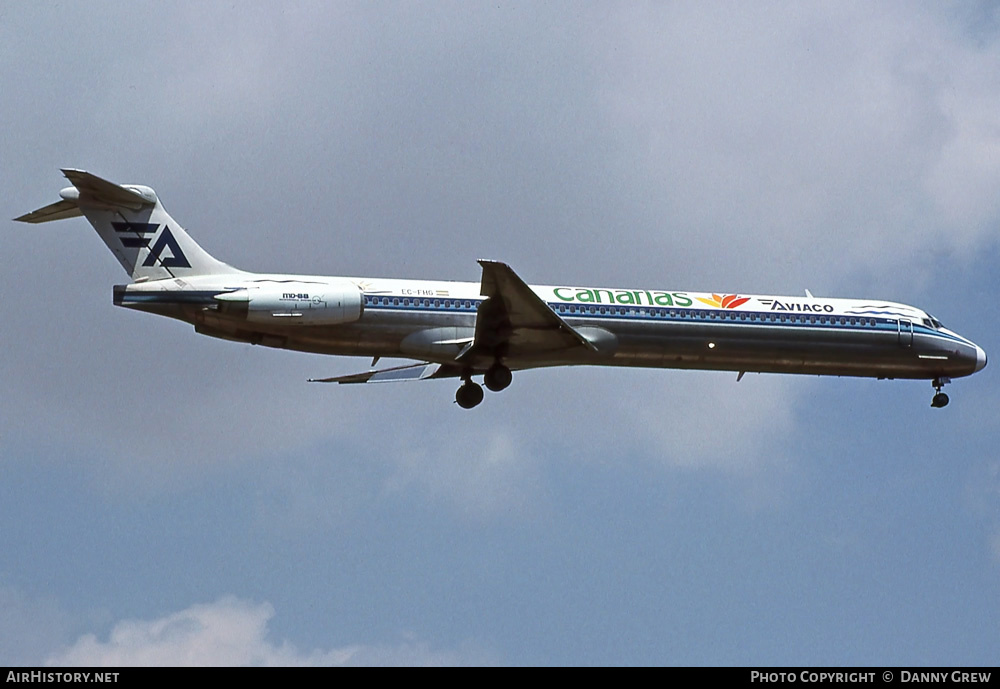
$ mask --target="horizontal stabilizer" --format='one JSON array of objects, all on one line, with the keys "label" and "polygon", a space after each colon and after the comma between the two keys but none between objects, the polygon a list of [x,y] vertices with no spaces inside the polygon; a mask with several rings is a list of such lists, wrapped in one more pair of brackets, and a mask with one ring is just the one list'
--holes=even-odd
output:
[{"label": "horizontal stabilizer", "polygon": [[338,383],[347,384],[406,381],[427,379],[434,376],[443,367],[439,364],[431,363],[419,363],[378,370],[373,370],[361,373],[322,379],[311,379],[307,382]]},{"label": "horizontal stabilizer", "polygon": [[119,185],[82,170],[70,169],[63,169],[62,172],[73,185],[61,191],[62,200],[16,218],[13,220],[35,224],[76,217],[84,215],[81,205],[94,208],[138,210],[156,205],[156,197],[152,190],[142,187],[135,189]]},{"label": "horizontal stabilizer", "polygon": [[35,224],[64,219],[82,216],[83,214],[76,202],[68,200],[62,200],[23,215],[14,219],[16,221]]},{"label": "horizontal stabilizer", "polygon": [[155,196],[151,200],[138,192],[119,185],[82,170],[70,169],[61,170],[67,178],[79,192],[81,198],[91,202],[96,202],[111,207],[122,207],[137,210],[145,206],[151,206],[155,204]]}]

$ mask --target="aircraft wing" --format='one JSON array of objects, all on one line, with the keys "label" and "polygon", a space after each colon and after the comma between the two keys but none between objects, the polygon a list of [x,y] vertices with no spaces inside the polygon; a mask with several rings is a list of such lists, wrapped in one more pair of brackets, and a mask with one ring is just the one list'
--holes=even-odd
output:
[{"label": "aircraft wing", "polygon": [[458,361],[466,361],[478,355],[503,356],[560,350],[581,347],[596,351],[594,344],[569,325],[558,315],[505,263],[488,260],[478,260],[483,269],[481,295],[488,297],[480,306],[476,323],[475,338],[471,346],[458,357]]},{"label": "aircraft wing", "polygon": [[480,293],[486,297],[478,309],[474,337],[456,358],[454,365],[424,362],[322,379],[310,379],[310,382],[352,384],[422,380],[463,376],[472,367],[503,357],[558,351],[581,347],[597,352],[597,347],[581,333],[569,325],[536,294],[508,265],[498,261],[480,260],[483,271]]},{"label": "aircraft wing", "polygon": [[311,379],[307,382],[351,384],[421,380],[432,378],[454,377],[460,375],[457,368],[434,363],[422,362],[421,363],[405,365],[379,370],[371,370],[360,373],[321,379]]}]

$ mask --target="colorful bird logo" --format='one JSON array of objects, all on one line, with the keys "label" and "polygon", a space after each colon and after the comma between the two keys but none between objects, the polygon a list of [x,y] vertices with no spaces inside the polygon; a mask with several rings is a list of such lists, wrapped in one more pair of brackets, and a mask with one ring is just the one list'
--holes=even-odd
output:
[{"label": "colorful bird logo", "polygon": [[735,308],[749,301],[750,297],[740,297],[737,295],[723,295],[713,294],[711,299],[705,298],[697,297],[698,301],[713,307],[729,309]]}]

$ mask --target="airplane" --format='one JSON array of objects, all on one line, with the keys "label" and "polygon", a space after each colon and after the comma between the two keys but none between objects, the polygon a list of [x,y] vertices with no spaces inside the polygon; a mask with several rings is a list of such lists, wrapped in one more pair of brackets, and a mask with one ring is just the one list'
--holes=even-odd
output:
[{"label": "airplane", "polygon": [[[61,200],[14,219],[35,224],[84,215],[133,280],[113,288],[113,302],[117,306],[174,318],[192,324],[197,333],[244,343],[322,354],[373,357],[370,369],[364,372],[308,381],[344,384],[458,378],[461,382],[454,399],[464,409],[476,407],[484,398],[483,388],[472,379],[481,375],[486,388],[497,393],[510,385],[514,371],[553,366],[590,365],[733,371],[740,381],[747,371],[930,380],[935,391],[931,407],[945,407],[950,400],[941,388],[952,379],[977,373],[987,365],[986,351],[919,308],[882,300],[815,298],[807,289],[805,296],[767,296],[664,290],[527,285],[506,263],[482,259],[480,283],[253,273],[234,268],[210,256],[166,211],[150,186],[113,183],[80,169],[61,170],[72,185],[59,191]],[[375,369],[381,357],[412,359],[418,363]]]}]

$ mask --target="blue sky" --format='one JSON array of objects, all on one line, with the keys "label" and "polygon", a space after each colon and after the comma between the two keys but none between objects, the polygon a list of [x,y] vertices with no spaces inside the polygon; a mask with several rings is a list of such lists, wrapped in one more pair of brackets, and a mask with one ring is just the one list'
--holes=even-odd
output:
[{"label": "blue sky", "polygon": [[[1000,653],[1000,435],[995,367],[949,386],[950,407],[930,409],[930,383],[758,375],[593,369],[531,371],[469,413],[455,406],[451,382],[343,388],[305,384],[306,379],[362,370],[369,362],[267,350],[196,336],[189,326],[112,307],[110,286],[127,278],[83,219],[35,227],[8,222],[0,262],[0,386],[0,664],[993,664]],[[342,4],[97,3],[0,5],[1,202],[9,219],[57,199],[63,166],[155,187],[169,212],[218,258],[248,270],[478,280],[477,257],[505,260],[530,282],[757,293],[883,298],[921,306],[992,353],[1000,336],[993,293],[1000,254],[1000,48],[997,10],[990,3]]]}]

